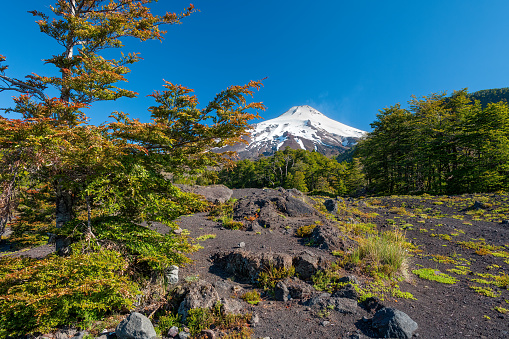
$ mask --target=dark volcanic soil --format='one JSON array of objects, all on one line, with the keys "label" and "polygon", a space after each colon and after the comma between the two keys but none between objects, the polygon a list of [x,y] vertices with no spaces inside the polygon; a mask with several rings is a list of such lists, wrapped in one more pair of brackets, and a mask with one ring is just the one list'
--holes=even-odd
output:
[{"label": "dark volcanic soil", "polygon": [[[308,210],[293,200],[282,206],[279,198],[288,196],[288,190],[234,189],[233,196],[243,208],[235,214],[244,220],[245,230],[226,230],[220,222],[212,220],[206,212],[180,218],[177,223],[194,238],[213,233],[215,238],[199,241],[202,249],[192,254],[193,264],[179,270],[180,281],[199,279],[218,284],[223,281],[236,287],[235,296],[258,287],[247,280],[229,273],[214,263],[212,259],[217,253],[238,250],[254,253],[274,252],[296,255],[305,251],[328,262],[333,262],[339,258],[333,256],[330,248],[317,243],[308,244],[295,233],[300,226],[320,223],[317,227],[330,228],[339,222],[348,223],[368,222],[375,224],[380,231],[396,228],[404,230],[408,239],[416,246],[409,263],[407,280],[399,283],[401,291],[411,293],[416,300],[385,296],[381,304],[401,310],[410,316],[420,326],[414,335],[424,338],[509,338],[509,315],[502,312],[509,307],[508,285],[497,286],[485,283],[505,275],[509,268],[509,225],[502,222],[509,218],[509,197],[505,195],[470,195],[450,197],[412,196],[337,200],[344,206],[335,214],[336,220],[325,215],[323,205]],[[343,314],[333,310],[319,312],[316,308],[305,306],[303,300],[276,301],[271,295],[262,293],[262,302],[255,307],[243,302],[246,310],[260,319],[253,327],[253,338],[356,338],[377,337],[370,328],[370,318],[375,314],[359,306],[354,314]],[[445,273],[459,280],[452,285],[421,279],[410,272],[422,268],[432,268],[437,273]],[[351,271],[344,271],[345,275],[356,275],[361,286],[370,280],[354,267]],[[22,255],[39,256],[48,251],[46,247],[22,253]],[[491,297],[477,291],[471,287],[491,288]],[[308,202],[310,206],[318,202],[303,196],[297,196],[298,200]],[[168,227],[155,224],[155,228],[161,232],[169,232]],[[246,203],[246,197],[251,197],[250,203]],[[349,242],[339,242],[342,247]],[[344,248],[347,253],[352,248]],[[273,201],[264,205],[267,200]]]},{"label": "dark volcanic soil", "polygon": [[[409,240],[419,248],[410,260],[409,271],[421,268],[433,268],[460,280],[452,285],[421,279],[410,273],[409,279],[399,284],[402,291],[412,293],[417,300],[404,299],[386,296],[382,305],[396,308],[408,314],[420,326],[415,335],[425,338],[509,338],[509,316],[494,310],[495,305],[509,310],[509,294],[507,289],[474,282],[470,279],[482,278],[475,273],[496,275],[508,269],[507,258],[490,255],[478,255],[475,250],[461,246],[458,242],[484,238],[489,245],[504,246],[503,252],[509,249],[509,226],[500,222],[504,215],[489,216],[490,208],[486,209],[487,218],[496,221],[472,221],[472,215],[467,214],[478,197],[472,196],[456,197],[396,197],[372,198],[346,201],[347,208],[354,208],[367,213],[377,212],[378,216],[370,221],[383,230],[397,226],[404,229]],[[208,220],[205,213],[181,218],[179,225],[188,230],[193,238],[206,234],[217,234],[216,238],[200,242],[204,248],[193,255],[194,264],[182,269],[183,276],[196,276],[212,282],[221,279],[237,279],[214,266],[210,258],[219,251],[236,249],[242,241],[247,251],[265,251],[299,253],[306,250],[333,260],[328,251],[305,245],[295,234],[297,227],[303,224],[300,217],[285,218],[285,227],[275,225],[257,232],[224,229],[220,223]],[[260,322],[254,327],[255,337],[286,338],[322,337],[327,338],[372,337],[364,317],[369,318],[373,315],[360,307],[358,314],[344,315],[333,311],[327,316],[320,317],[314,310],[300,304],[298,299],[286,302],[276,301],[267,296],[262,303],[250,307],[250,312],[259,314]],[[506,196],[489,196],[493,210],[507,205]],[[243,189],[234,191],[234,198],[238,199],[255,194],[260,194],[261,190]],[[483,296],[469,286],[489,287],[496,293],[496,297]],[[466,275],[460,275],[446,271],[462,264],[472,272]],[[466,259],[455,263],[439,263],[433,255]],[[247,289],[253,285],[242,284]]]}]

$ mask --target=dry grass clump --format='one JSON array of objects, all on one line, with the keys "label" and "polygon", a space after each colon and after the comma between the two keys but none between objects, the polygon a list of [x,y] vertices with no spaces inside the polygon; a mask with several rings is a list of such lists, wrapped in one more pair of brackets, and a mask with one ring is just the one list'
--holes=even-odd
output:
[{"label": "dry grass clump", "polygon": [[358,239],[359,245],[349,256],[349,261],[353,263],[361,266],[369,273],[374,276],[383,275],[390,277],[397,275],[407,277],[407,272],[409,256],[408,250],[411,248],[411,244],[407,242],[405,235],[401,230],[396,229],[389,231],[383,232],[375,235],[371,235],[365,238]]}]

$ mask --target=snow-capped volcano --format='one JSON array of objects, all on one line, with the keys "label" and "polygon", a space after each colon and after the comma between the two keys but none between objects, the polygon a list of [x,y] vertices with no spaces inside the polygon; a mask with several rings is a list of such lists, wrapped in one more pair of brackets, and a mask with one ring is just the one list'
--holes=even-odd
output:
[{"label": "snow-capped volcano", "polygon": [[340,153],[354,145],[366,132],[346,125],[329,118],[317,110],[307,105],[302,106],[294,106],[278,117],[270,120],[264,121],[254,125],[249,138],[247,138],[249,145],[238,145],[232,148],[237,151],[241,159],[250,158],[255,158],[261,155],[272,155],[275,151],[284,149],[288,147],[295,149],[315,150],[327,155]]}]

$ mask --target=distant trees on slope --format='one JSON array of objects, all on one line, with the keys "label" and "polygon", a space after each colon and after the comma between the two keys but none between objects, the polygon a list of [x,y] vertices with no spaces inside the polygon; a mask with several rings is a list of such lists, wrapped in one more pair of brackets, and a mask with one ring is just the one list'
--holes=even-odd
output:
[{"label": "distant trees on slope", "polygon": [[380,194],[405,194],[412,193],[455,194],[470,192],[488,192],[509,189],[509,107],[506,102],[486,103],[484,108],[479,100],[472,100],[466,90],[461,90],[448,97],[443,94],[434,94],[420,98],[413,98],[409,101],[410,109],[403,109],[399,104],[380,110],[376,120],[371,125],[374,130],[358,144],[357,154],[360,158],[369,189]]},{"label": "distant trees on slope", "polygon": [[320,153],[287,148],[276,152],[273,156],[260,158],[256,160],[246,160],[238,161],[236,167],[232,169],[224,169],[219,172],[219,178],[220,182],[230,187],[241,188],[251,187],[258,188],[267,187],[272,188],[276,187],[295,188],[303,192],[321,193],[339,195],[353,193],[364,185],[363,176],[360,170],[360,164],[358,160],[349,163],[345,162],[340,163],[334,158],[328,158]]}]

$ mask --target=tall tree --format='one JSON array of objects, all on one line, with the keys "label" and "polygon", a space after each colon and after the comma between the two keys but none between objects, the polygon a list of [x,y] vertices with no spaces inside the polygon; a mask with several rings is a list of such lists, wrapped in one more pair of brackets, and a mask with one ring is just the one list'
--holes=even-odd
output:
[{"label": "tall tree", "polygon": [[[120,193],[117,198],[124,197],[121,203],[104,193],[100,185],[112,189],[113,184],[123,182],[125,191],[135,192],[134,187],[125,186],[125,180],[134,185],[138,179],[129,181],[130,175],[139,178],[140,170],[161,179],[160,174],[164,169],[178,172],[194,170],[219,162],[227,161],[227,157],[205,151],[212,147],[238,141],[247,128],[247,121],[255,116],[247,111],[253,108],[264,109],[260,103],[247,104],[245,97],[252,94],[252,90],[260,87],[260,82],[252,82],[245,86],[233,86],[222,92],[204,109],[197,109],[197,98],[188,94],[193,90],[167,82],[166,91],[153,93],[157,105],[150,109],[154,122],[143,124],[122,113],[112,115],[116,122],[99,126],[90,126],[83,109],[100,100],[115,100],[122,97],[135,97],[136,93],[117,86],[129,71],[128,66],[140,60],[138,53],[121,54],[118,59],[105,59],[100,53],[107,49],[123,48],[123,38],[132,37],[140,40],[161,39],[165,32],[160,29],[160,25],[181,23],[181,19],[195,12],[192,4],[180,14],[168,13],[160,16],[152,14],[148,6],[153,0],[57,0],[49,15],[36,11],[29,12],[39,18],[38,27],[62,46],[63,51],[44,61],[59,69],[60,76],[30,75],[23,81],[5,76],[6,66],[0,68],[4,85],[0,90],[16,90],[24,93],[15,99],[15,107],[6,110],[22,114],[23,119],[8,119],[3,117],[0,121],[1,177],[4,188],[0,206],[1,217],[0,232],[4,227],[14,202],[15,184],[22,174],[32,180],[50,181],[55,191],[56,226],[60,227],[75,217],[75,207],[80,198],[90,211],[92,194],[111,203],[119,211],[127,212],[128,196]],[[150,185],[145,180],[137,189],[137,197],[142,199],[144,190]],[[57,89],[59,96],[51,97],[46,94],[49,87]],[[162,188],[153,187],[153,193],[162,194]]]}]

